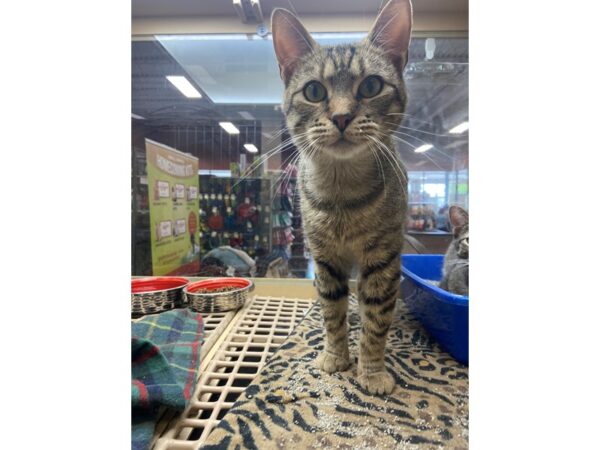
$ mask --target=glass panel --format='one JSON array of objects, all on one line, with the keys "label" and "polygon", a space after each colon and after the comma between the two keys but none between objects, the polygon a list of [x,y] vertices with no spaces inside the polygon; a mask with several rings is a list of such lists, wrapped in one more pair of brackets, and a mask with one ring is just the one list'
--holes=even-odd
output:
[{"label": "glass panel", "polygon": [[[146,138],[198,158],[198,186],[199,239],[190,239],[190,255],[195,255],[193,245],[199,246],[199,258],[205,263],[210,250],[226,244],[238,248],[256,260],[256,276],[314,277],[314,269],[303,241],[302,226],[295,190],[295,148],[286,142],[289,136],[284,127],[284,117],[279,106],[283,89],[270,37],[242,34],[157,36],[149,40],[135,40],[132,44],[132,243],[133,247],[132,270],[134,275],[152,275],[151,229],[157,224],[150,223],[148,175],[146,171]],[[409,97],[406,119],[396,133],[396,147],[409,172],[409,231],[416,232],[447,230],[443,207],[456,203],[468,208],[468,40],[464,38],[420,38],[412,39],[405,76]],[[366,33],[317,33],[314,39],[323,44],[357,41]],[[184,76],[201,97],[188,98],[169,80],[168,76]],[[213,267],[202,263],[200,270],[211,267],[211,275],[227,271],[227,267]],[[235,273],[243,275],[244,265],[240,262]],[[423,152],[424,145],[432,146]]]}]

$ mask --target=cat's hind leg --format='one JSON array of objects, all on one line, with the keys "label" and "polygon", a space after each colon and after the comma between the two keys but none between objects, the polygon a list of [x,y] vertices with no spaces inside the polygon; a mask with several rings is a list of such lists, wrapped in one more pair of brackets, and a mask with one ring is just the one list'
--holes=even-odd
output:
[{"label": "cat's hind leg", "polygon": [[338,264],[320,259],[316,259],[316,285],[323,316],[326,333],[325,346],[323,352],[316,358],[316,364],[318,368],[328,373],[343,371],[349,367],[350,363],[348,345],[348,329],[347,320],[348,298],[348,275],[342,264]]}]

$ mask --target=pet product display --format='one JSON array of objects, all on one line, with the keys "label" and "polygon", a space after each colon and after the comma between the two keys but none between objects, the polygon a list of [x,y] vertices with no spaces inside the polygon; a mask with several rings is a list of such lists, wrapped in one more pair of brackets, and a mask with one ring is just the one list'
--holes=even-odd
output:
[{"label": "pet product display", "polygon": [[[267,210],[271,200],[271,183],[269,179],[249,178],[244,179],[207,176],[202,175],[200,179],[200,207],[207,213],[200,216],[204,228],[213,232],[206,235],[203,247],[207,252],[222,246],[230,246],[254,257],[258,255],[256,242],[256,238],[270,233],[271,226],[269,220],[263,221],[263,211]],[[267,241],[267,247],[263,251],[269,253],[270,249]]]}]

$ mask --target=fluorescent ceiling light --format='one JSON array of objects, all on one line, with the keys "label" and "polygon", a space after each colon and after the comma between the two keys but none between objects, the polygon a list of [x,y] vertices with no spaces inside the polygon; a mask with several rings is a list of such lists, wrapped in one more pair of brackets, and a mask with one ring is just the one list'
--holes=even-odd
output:
[{"label": "fluorescent ceiling light", "polygon": [[219,124],[224,130],[230,134],[238,134],[240,133],[238,128],[235,127],[233,123],[229,122],[219,122]]},{"label": "fluorescent ceiling light", "polygon": [[252,153],[256,153],[258,152],[258,148],[255,145],[250,143],[246,143],[245,145],[244,143],[244,147],[248,152]]},{"label": "fluorescent ceiling light", "polygon": [[415,153],[422,153],[427,151],[434,147],[430,144],[425,144],[419,147],[414,150]]},{"label": "fluorescent ceiling light", "polygon": [[141,116],[134,113],[131,114],[131,115],[133,119],[141,120],[145,120],[145,118]]},{"label": "fluorescent ceiling light", "polygon": [[249,120],[255,120],[255,117],[250,113],[246,111],[240,111],[238,112],[244,119]]},{"label": "fluorescent ceiling light", "polygon": [[230,178],[232,175],[230,170],[210,170],[202,169],[198,171],[199,176],[200,175],[212,175],[218,177],[225,177]]},{"label": "fluorescent ceiling light", "polygon": [[469,129],[469,122],[465,121],[449,130],[449,133],[456,134],[460,134],[464,132]]},{"label": "fluorescent ceiling light", "polygon": [[186,77],[182,76],[166,76],[169,82],[170,82],[182,93],[189,98],[200,98],[203,96],[196,89],[187,79]]}]

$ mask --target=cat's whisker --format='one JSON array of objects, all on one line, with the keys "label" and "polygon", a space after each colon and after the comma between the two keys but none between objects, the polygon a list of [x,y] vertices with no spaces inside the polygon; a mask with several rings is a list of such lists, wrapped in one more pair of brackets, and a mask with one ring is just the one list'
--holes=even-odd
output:
[{"label": "cat's whisker", "polygon": [[384,191],[386,187],[385,173],[380,159],[375,149],[372,147],[370,142],[367,142],[367,146],[374,157],[378,166],[379,171],[380,171],[384,186]]},{"label": "cat's whisker", "polygon": [[286,175],[283,180],[286,190],[290,188],[289,187],[291,180],[293,172],[293,167],[295,166],[300,155],[298,153],[289,163],[287,167],[287,171]]},{"label": "cat's whisker", "polygon": [[[293,159],[288,166],[296,166],[301,159],[302,155],[302,152],[308,152],[309,155],[316,151],[316,150],[310,142],[308,142],[301,148],[303,149],[298,149],[295,155],[293,153],[294,158]],[[292,206],[296,197],[299,193],[297,185],[298,183],[294,184],[294,189],[292,193]],[[288,170],[287,184],[288,186],[291,179],[292,170]]]},{"label": "cat's whisker", "polygon": [[398,131],[395,131],[391,132],[395,135],[398,134],[412,138],[418,141],[423,143],[428,144],[429,142],[415,136],[411,135],[411,134]]},{"label": "cat's whisker", "polygon": [[419,119],[416,115],[405,113],[388,113],[387,116],[401,116],[402,118],[406,118],[410,120],[411,121],[415,121],[426,125],[433,126],[433,122],[427,120]]},{"label": "cat's whisker", "polygon": [[[280,192],[281,190],[286,173],[282,171],[274,182],[273,185],[273,195],[271,204],[273,208],[276,197],[279,196],[284,195]],[[290,156],[293,158],[294,156],[295,155]]]},{"label": "cat's whisker", "polygon": [[292,153],[280,164],[282,168],[283,167],[286,166],[290,160],[294,160],[298,158],[303,151],[305,151],[309,144],[308,140],[304,140],[299,147],[295,147]]},{"label": "cat's whisker", "polygon": [[437,167],[442,171],[446,171],[446,169],[445,169],[439,165],[436,161],[424,152],[419,154],[429,159],[436,167]]},{"label": "cat's whisker", "polygon": [[[306,140],[301,147],[302,148],[297,148],[295,152],[290,155],[281,165],[285,166],[291,158],[293,160],[287,165],[294,165],[298,160],[303,152],[310,148],[311,144]],[[285,172],[278,177],[276,182],[277,186],[275,192],[281,189],[282,185],[284,185],[285,181]],[[291,174],[288,178],[287,184],[289,184],[289,178],[291,178]]]},{"label": "cat's whisker", "polygon": [[294,138],[295,138],[301,141],[303,139],[308,135],[307,131],[306,133],[301,133],[294,137],[290,137],[283,141],[278,145],[274,148],[270,150],[259,158],[258,160],[252,163],[252,165],[246,170],[255,170],[255,166],[259,166],[263,163],[274,154],[281,150],[285,147],[293,143]]},{"label": "cat's whisker", "polygon": [[[292,143],[292,138],[290,137],[273,149],[270,150],[259,158],[258,160],[253,162],[244,172],[244,173],[239,179],[232,187],[233,189],[242,182],[248,179],[253,173],[256,170],[269,159],[281,151],[286,147]],[[303,138],[302,134],[298,136],[300,136]]]},{"label": "cat's whisker", "polygon": [[398,115],[406,117],[410,117],[413,118],[417,116],[407,113],[404,112],[400,113],[394,112],[396,113],[388,113],[385,115]]},{"label": "cat's whisker", "polygon": [[417,149],[418,147],[403,139],[399,137],[394,135],[391,135],[389,136],[409,146],[413,149]]},{"label": "cat's whisker", "polygon": [[[404,144],[406,144],[412,147],[413,149],[417,148],[419,148],[414,146],[407,141],[394,134],[389,135],[392,139]],[[449,160],[454,161],[455,158],[445,153],[441,150],[436,148],[437,147],[432,147],[431,150],[440,153],[449,159]],[[423,152],[422,152],[418,154],[426,157],[432,161],[441,170],[445,170],[431,158]]]},{"label": "cat's whisker", "polygon": [[[279,175],[276,180],[274,184],[275,188],[274,192],[279,192],[284,184],[285,176],[287,175],[284,168]],[[299,152],[298,150],[297,154],[293,153],[289,156],[286,159],[281,165],[283,167],[287,167],[289,161],[297,159],[299,156]]]},{"label": "cat's whisker", "polygon": [[287,131],[289,131],[286,126],[272,133],[270,138],[265,142],[268,144],[274,143],[273,142]]},{"label": "cat's whisker", "polygon": [[395,170],[398,174],[402,176],[403,180],[407,185],[408,179],[404,169],[399,162],[398,157],[395,151],[391,149],[380,140],[376,138],[380,145],[380,148],[390,156],[394,165]]},{"label": "cat's whisker", "polygon": [[425,134],[440,137],[455,138],[455,139],[459,138],[463,138],[465,137],[459,134],[443,134],[430,132],[418,129],[407,127],[400,124],[397,124],[393,122],[385,122],[389,124],[397,126],[397,128],[400,128]]},{"label": "cat's whisker", "polygon": [[[422,139],[412,134],[401,131],[395,130],[390,133],[392,138],[394,138],[400,142],[408,144],[409,143],[398,136],[398,135],[402,135],[416,140],[422,143],[426,144],[430,144],[430,142]],[[441,154],[450,160],[454,162],[455,158],[442,150],[434,146],[431,151],[437,152]],[[401,128],[408,128],[406,127],[398,127]],[[389,123],[391,122],[386,122]]]},{"label": "cat's whisker", "polygon": [[257,160],[252,163],[249,167],[245,169],[244,173],[240,176],[239,180],[231,187],[234,188],[239,184],[249,178],[254,172],[256,170],[265,162],[282,149],[276,148],[271,150],[263,155]]},{"label": "cat's whisker", "polygon": [[[429,144],[429,142],[418,138],[407,133],[398,132],[394,132],[391,136],[392,138],[396,138],[401,139],[395,134],[397,133],[410,137],[419,141],[425,144]],[[439,149],[434,146],[431,150],[437,152],[441,154],[450,160],[454,162],[455,158],[449,155],[445,152],[440,149]]]},{"label": "cat's whisker", "polygon": [[404,185],[408,183],[408,180],[401,167],[399,162],[397,160],[397,156],[380,140],[374,136],[368,134],[368,136],[375,144],[378,149],[381,150],[382,154],[390,164],[392,170],[398,179],[399,184],[406,197],[407,193]]},{"label": "cat's whisker", "polygon": [[449,159],[449,160],[454,161],[456,158],[452,156],[440,149],[434,146],[431,150],[434,152],[440,153],[441,154]]},{"label": "cat's whisker", "polygon": [[391,165],[394,173],[398,179],[400,189],[401,189],[405,197],[408,197],[408,194],[404,184],[408,182],[405,176],[398,169],[394,167],[394,156],[389,154],[389,149],[384,148],[382,154]]},{"label": "cat's whisker", "polygon": [[248,168],[248,170],[254,170],[252,169],[255,165],[258,166],[263,163],[266,158],[267,160],[269,156],[273,154],[280,150],[284,147],[292,142],[292,138],[288,138],[272,149],[267,152],[263,155]]}]

